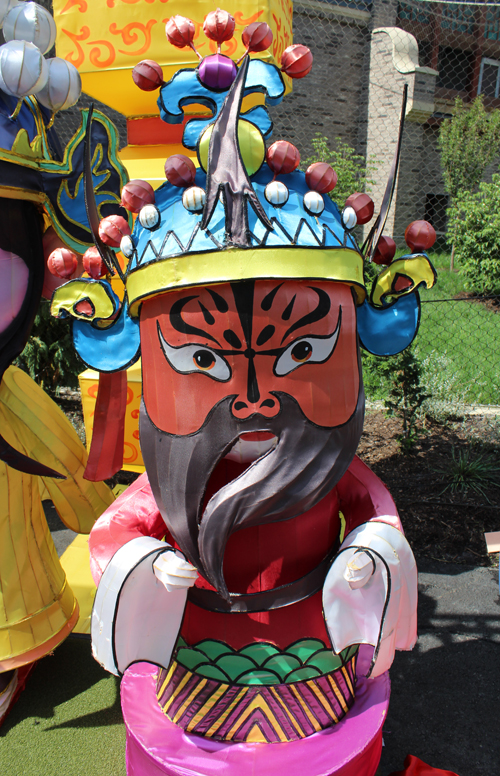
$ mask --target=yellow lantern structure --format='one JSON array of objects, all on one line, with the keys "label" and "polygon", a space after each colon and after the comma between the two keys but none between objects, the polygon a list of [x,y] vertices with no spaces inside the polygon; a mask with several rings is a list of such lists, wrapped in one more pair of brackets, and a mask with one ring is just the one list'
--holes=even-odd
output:
[{"label": "yellow lantern structure", "polygon": [[[57,55],[73,64],[81,74],[83,91],[127,116],[128,146],[121,151],[121,158],[131,177],[148,180],[155,189],[165,181],[163,166],[167,157],[174,153],[187,153],[181,142],[185,122],[194,116],[206,116],[208,112],[205,106],[190,105],[183,124],[169,125],[160,119],[156,103],[157,91],[145,92],[134,86],[132,76],[133,67],[143,59],[153,60],[162,66],[166,82],[180,69],[196,66],[199,61],[190,47],[177,49],[167,43],[164,24],[174,15],[190,16],[196,27],[194,43],[202,56],[216,52],[216,44],[203,34],[203,23],[207,14],[215,9],[213,0],[187,2],[157,0],[54,0],[54,13],[58,31],[57,42]],[[236,59],[245,52],[240,34],[247,25],[257,21],[268,23],[274,33],[271,48],[257,56],[268,62],[279,64],[283,52],[292,42],[292,3],[288,0],[239,0],[229,0],[223,7],[235,17],[236,29],[233,39],[222,44],[221,52]],[[263,102],[263,96],[254,94],[245,99],[244,110]]]}]

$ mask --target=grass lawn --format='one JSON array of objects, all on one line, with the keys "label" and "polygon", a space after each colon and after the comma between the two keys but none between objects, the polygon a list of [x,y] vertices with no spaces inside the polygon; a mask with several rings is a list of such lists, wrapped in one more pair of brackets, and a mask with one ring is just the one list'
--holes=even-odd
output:
[{"label": "grass lawn", "polygon": [[417,339],[419,353],[424,357],[436,350],[442,358],[440,368],[444,370],[443,378],[449,381],[467,403],[500,404],[500,313],[477,301],[434,301],[449,299],[463,291],[462,279],[459,273],[449,271],[448,257],[444,255],[433,257],[438,273],[438,281],[433,289],[421,292],[422,310],[421,326]]},{"label": "grass lawn", "polygon": [[16,704],[0,730],[0,774],[6,776],[125,776],[125,731],[122,719],[119,696],[119,680],[107,673],[91,657],[90,640],[70,637],[51,655],[44,658],[37,664]]},{"label": "grass lawn", "polygon": [[[433,386],[440,385],[441,399],[445,393],[449,399],[467,403],[490,404],[500,404],[500,313],[480,302],[467,300],[445,301],[438,300],[451,300],[463,291],[463,283],[459,272],[449,272],[449,255],[445,253],[429,255],[437,271],[438,279],[433,289],[421,291],[422,310],[421,324],[416,343],[419,355],[424,359],[428,357],[428,368],[432,371],[428,378]],[[377,382],[367,378],[367,392],[375,398],[382,398]]]}]

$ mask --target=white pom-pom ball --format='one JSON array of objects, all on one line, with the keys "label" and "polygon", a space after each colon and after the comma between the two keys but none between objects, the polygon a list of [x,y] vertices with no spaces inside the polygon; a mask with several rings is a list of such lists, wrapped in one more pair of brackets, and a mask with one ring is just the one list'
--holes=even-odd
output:
[{"label": "white pom-pom ball", "polygon": [[0,0],[0,28],[2,27],[5,18],[10,9],[17,5],[18,0]]},{"label": "white pom-pom ball", "polygon": [[192,186],[183,192],[182,202],[185,208],[191,212],[197,213],[201,213],[204,207],[206,195],[203,188],[196,186]]},{"label": "white pom-pom ball", "polygon": [[342,222],[344,226],[347,230],[353,229],[357,224],[357,215],[355,211],[352,207],[349,206],[344,208],[342,212]]},{"label": "white pom-pom ball", "polygon": [[19,99],[31,94],[35,94],[45,86],[49,72],[47,63],[40,51],[34,44],[28,42],[13,40],[0,47],[0,88],[8,94]]},{"label": "white pom-pom ball", "polygon": [[56,26],[52,15],[43,7],[34,2],[24,2],[14,5],[5,17],[3,27],[5,41],[22,40],[32,43],[44,54],[52,48],[56,39]]},{"label": "white pom-pom ball", "polygon": [[310,213],[314,215],[320,215],[323,211],[325,206],[323,198],[321,194],[315,191],[308,191],[304,197],[304,206],[306,210]]},{"label": "white pom-pom ball", "polygon": [[121,239],[120,246],[120,250],[125,257],[129,259],[133,256],[135,248],[132,240],[130,236],[126,235]]},{"label": "white pom-pom ball", "polygon": [[54,112],[60,110],[64,110],[74,105],[78,100],[82,91],[81,77],[76,67],[69,62],[58,57],[47,60],[49,71],[47,83],[37,94],[37,100],[43,105]]},{"label": "white pom-pom ball", "polygon": [[140,223],[144,228],[151,229],[155,228],[158,224],[160,220],[160,214],[158,208],[152,204],[148,204],[141,208],[139,212],[138,217]]},{"label": "white pom-pom ball", "polygon": [[279,206],[283,206],[288,201],[289,195],[288,187],[281,182],[277,181],[273,181],[268,183],[265,189],[265,196],[268,202],[276,207]]}]

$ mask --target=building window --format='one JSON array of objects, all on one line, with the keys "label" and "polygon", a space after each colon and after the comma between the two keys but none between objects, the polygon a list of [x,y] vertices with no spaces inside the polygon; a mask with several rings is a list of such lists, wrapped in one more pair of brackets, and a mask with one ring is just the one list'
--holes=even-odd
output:
[{"label": "building window", "polygon": [[478,94],[483,94],[488,97],[498,98],[499,94],[500,78],[500,62],[489,58],[482,58],[478,86]]},{"label": "building window", "polygon": [[432,12],[429,5],[426,5],[420,2],[400,2],[398,8],[398,19],[403,20],[414,21],[425,25],[431,21],[431,14]]},{"label": "building window", "polygon": [[471,35],[474,33],[475,15],[475,8],[465,5],[450,3],[444,3],[441,7],[441,28]]},{"label": "building window", "polygon": [[474,58],[471,53],[460,49],[440,46],[438,56],[438,64],[437,68],[439,73],[437,81],[437,87],[457,91],[468,91],[472,79]]},{"label": "building window", "polygon": [[425,210],[425,220],[431,223],[437,233],[444,233],[446,230],[446,226],[447,216],[446,212],[449,202],[449,197],[445,194],[439,194],[429,193],[426,195]]},{"label": "building window", "polygon": [[489,7],[486,12],[486,16],[484,34],[484,38],[496,41],[500,40],[500,8],[496,7],[490,8]]}]

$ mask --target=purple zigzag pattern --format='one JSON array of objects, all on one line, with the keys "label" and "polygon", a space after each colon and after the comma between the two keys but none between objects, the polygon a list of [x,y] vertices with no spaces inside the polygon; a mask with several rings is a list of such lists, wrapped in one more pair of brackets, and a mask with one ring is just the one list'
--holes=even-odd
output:
[{"label": "purple zigzag pattern", "polygon": [[[168,670],[162,669],[158,675],[157,690],[158,703],[167,717],[184,729],[195,734],[220,740],[245,741],[256,725],[264,741],[273,742],[298,740],[330,726],[341,720],[354,702],[354,695],[344,675],[343,670],[348,674],[351,686],[355,688],[355,669],[356,659],[354,656],[343,669],[338,669],[330,674],[299,682],[269,686],[255,686],[231,685],[197,675],[177,663]],[[335,684],[337,692],[332,689],[331,682]],[[248,711],[254,701],[255,707]],[[170,671],[171,676],[165,685]]]}]

